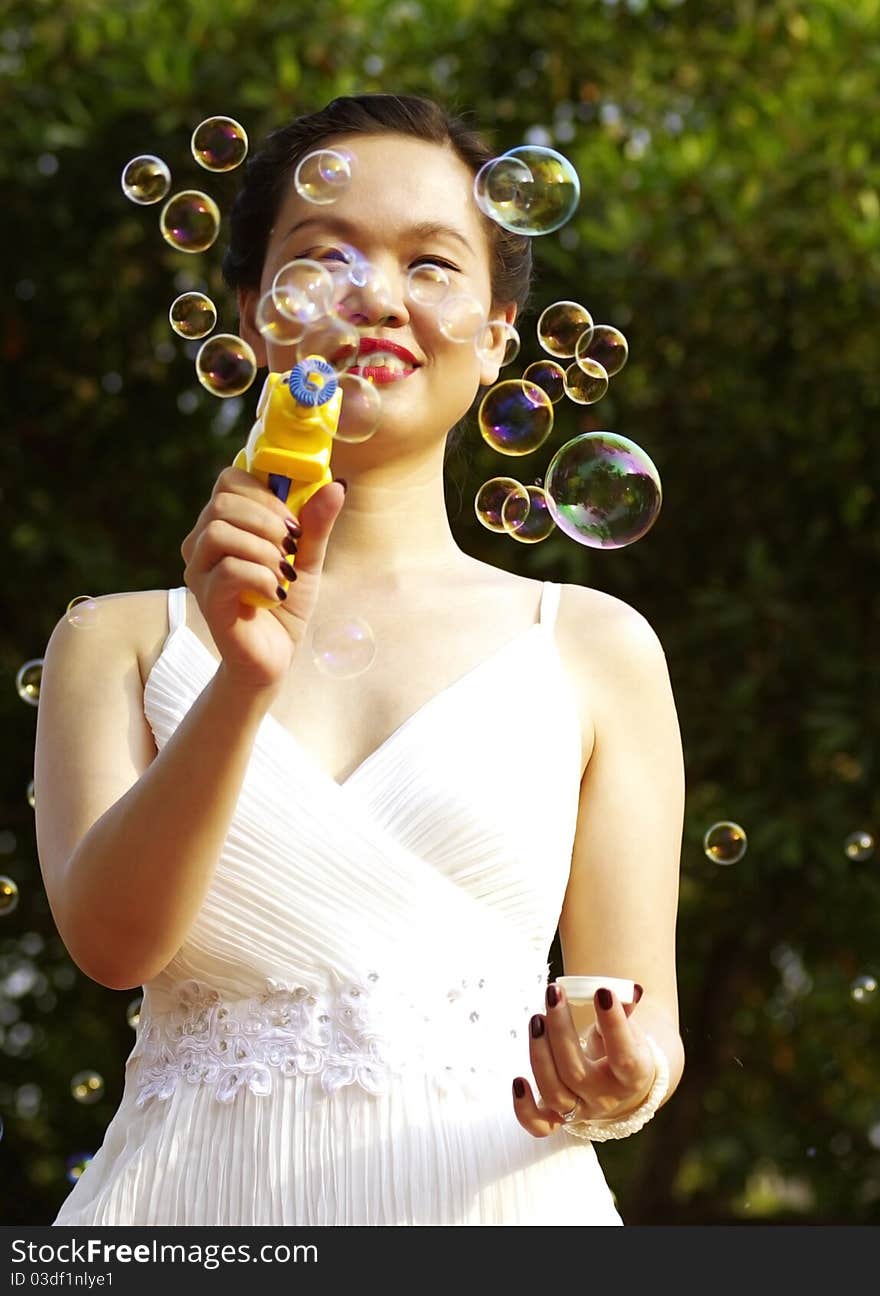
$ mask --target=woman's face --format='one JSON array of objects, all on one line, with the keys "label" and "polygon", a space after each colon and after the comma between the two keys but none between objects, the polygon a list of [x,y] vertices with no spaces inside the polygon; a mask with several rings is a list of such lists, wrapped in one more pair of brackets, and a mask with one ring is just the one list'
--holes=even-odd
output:
[{"label": "woman's face", "polygon": [[242,334],[254,349],[259,363],[281,373],[297,361],[292,349],[265,340],[256,329],[253,316],[260,297],[270,289],[275,275],[284,264],[297,258],[318,258],[333,263],[334,250],[346,243],[356,249],[381,272],[389,293],[384,302],[370,292],[351,288],[345,299],[345,313],[358,327],[363,343],[389,341],[405,349],[414,358],[375,375],[382,399],[382,429],[443,435],[468,411],[479,386],[496,382],[504,347],[500,336],[492,352],[479,357],[472,342],[454,342],[445,337],[438,324],[437,307],[412,300],[407,277],[415,265],[442,265],[454,292],[477,298],[487,318],[514,319],[515,307],[492,302],[489,246],[482,216],[473,198],[473,174],[450,148],[396,133],[339,137],[320,146],[343,148],[354,157],[350,187],[332,204],[317,205],[300,197],[291,183],[270,236],[259,294],[250,290],[241,294]]}]

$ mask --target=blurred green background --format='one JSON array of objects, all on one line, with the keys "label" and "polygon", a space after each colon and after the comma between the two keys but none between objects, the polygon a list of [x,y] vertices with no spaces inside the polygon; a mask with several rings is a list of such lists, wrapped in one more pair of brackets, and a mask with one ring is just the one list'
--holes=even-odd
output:
[{"label": "blurred green background", "polygon": [[[877,829],[877,532],[880,258],[880,4],[875,0],[343,0],[259,6],[248,0],[34,0],[6,2],[0,19],[3,396],[0,483],[7,557],[2,570],[0,872],[18,884],[20,903],[0,919],[0,1222],[48,1223],[70,1188],[70,1160],[94,1152],[121,1095],[122,1065],[134,1041],[125,1013],[136,993],[102,989],[75,969],[56,935],[42,888],[29,798],[36,713],[16,692],[18,668],[41,655],[52,628],[74,596],[181,584],[180,544],[250,425],[255,391],[223,403],[198,386],[189,347],[169,330],[167,306],[183,287],[205,287],[219,304],[221,330],[236,331],[235,310],[219,279],[221,241],[201,257],[173,252],[158,235],[158,210],[125,201],[118,176],[131,156],[155,151],[171,165],[175,186],[207,187],[226,212],[238,179],[199,170],[188,151],[192,127],[217,112],[240,119],[255,144],[268,129],[341,93],[377,90],[425,93],[473,114],[500,151],[527,141],[552,145],[574,160],[583,185],[579,211],[560,232],[534,240],[539,275],[515,373],[540,354],[533,325],[542,306],[571,297],[628,335],[631,359],[598,406],[559,405],[553,438],[513,474],[532,481],[571,435],[604,426],[638,441],[658,466],[665,494],[659,521],[640,542],[616,551],[592,551],[557,533],[533,547],[485,531],[474,518],[473,494],[486,477],[511,468],[471,431],[465,456],[450,466],[449,504],[462,548],[509,571],[596,586],[630,602],[651,620],[666,649],[682,727],[689,781],[678,939],[685,1077],[675,1097],[637,1138],[599,1150],[627,1223],[876,1223],[880,1218],[880,993]],[[703,834],[718,819],[743,825],[749,848],[738,863],[721,867],[703,852]],[[88,1068],[105,1079],[99,1102],[75,1101],[70,1078]]]}]

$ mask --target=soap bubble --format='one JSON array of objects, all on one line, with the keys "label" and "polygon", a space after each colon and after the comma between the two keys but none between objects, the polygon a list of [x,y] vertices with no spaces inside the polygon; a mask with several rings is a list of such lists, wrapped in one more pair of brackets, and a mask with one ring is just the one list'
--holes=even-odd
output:
[{"label": "soap bubble", "polygon": [[214,172],[225,172],[236,168],[244,159],[248,150],[248,137],[243,127],[234,119],[224,116],[207,118],[194,129],[191,139],[191,150],[194,158],[205,169]]},{"label": "soap bubble", "polygon": [[259,299],[255,311],[255,324],[259,332],[266,340],[279,346],[290,346],[302,339],[306,326],[304,322],[293,319],[279,310],[273,293],[271,289]]},{"label": "soap bubble", "polygon": [[348,679],[360,675],[371,666],[376,654],[376,647],[372,630],[368,623],[359,617],[341,615],[328,618],[316,626],[313,632],[311,645],[314,664],[324,674],[336,679]]},{"label": "soap bubble", "polygon": [[486,325],[486,316],[483,306],[474,296],[464,293],[448,295],[438,306],[437,315],[438,326],[443,336],[452,341],[461,343],[470,342],[478,337]]},{"label": "soap bubble", "polygon": [[601,324],[594,326],[591,334],[582,334],[578,339],[575,353],[576,363],[589,372],[587,366],[589,362],[600,364],[609,378],[619,372],[625,364],[628,356],[628,344],[623,334],[613,326]]},{"label": "soap bubble", "polygon": [[484,396],[479,407],[478,420],[481,434],[488,445],[501,453],[509,455],[525,455],[538,448],[550,434],[554,423],[553,406],[547,393],[535,385],[519,379],[513,379],[496,384]]},{"label": "soap bubble", "polygon": [[65,615],[68,623],[76,628],[89,629],[97,627],[99,616],[99,605],[91,596],[84,595],[73,597],[67,606]]},{"label": "soap bubble", "polygon": [[201,292],[192,291],[182,293],[173,301],[169,310],[169,321],[173,330],[180,336],[188,340],[195,340],[205,337],[215,326],[217,319],[217,310],[211,299]]},{"label": "soap bubble", "polygon": [[22,700],[34,706],[38,706],[43,664],[43,659],[30,659],[23,664],[17,672],[15,681],[17,693]]},{"label": "soap bubble", "polygon": [[204,192],[193,190],[185,190],[174,195],[167,201],[160,214],[160,230],[165,241],[176,250],[191,254],[205,251],[215,242],[220,228],[220,211],[214,200]]},{"label": "soap bubble", "polygon": [[339,388],[342,394],[342,407],[339,422],[334,439],[349,443],[358,443],[369,439],[377,430],[381,419],[382,405],[380,393],[375,385],[359,375],[347,372],[339,378]]},{"label": "soap bubble", "polygon": [[257,367],[255,355],[248,343],[238,336],[229,334],[217,334],[203,343],[196,357],[196,374],[201,385],[213,395],[224,398],[240,395],[250,387],[256,375]]},{"label": "soap bubble", "polygon": [[877,991],[877,982],[874,976],[868,974],[857,976],[852,982],[850,988],[851,997],[855,1002],[862,1003],[872,1001]]},{"label": "soap bubble", "polygon": [[481,210],[505,229],[526,236],[544,235],[559,228],[574,214],[580,195],[580,182],[574,167],[565,157],[552,149],[535,145],[524,145],[513,149],[483,165],[474,180],[474,197]]},{"label": "soap bubble", "polygon": [[333,303],[335,287],[333,277],[325,265],[309,258],[300,258],[287,263],[280,268],[273,279],[271,290],[274,301],[281,314],[296,322],[306,324],[329,312]]},{"label": "soap bubble", "polygon": [[413,302],[420,305],[439,305],[450,292],[450,278],[448,272],[440,265],[422,263],[411,268],[407,276],[406,296]]},{"label": "soap bubble", "polygon": [[69,1183],[75,1183],[81,1176],[92,1159],[94,1154],[79,1152],[72,1154],[66,1158],[66,1177]]},{"label": "soap bubble", "polygon": [[557,403],[565,394],[565,386],[564,381],[565,371],[561,365],[551,360],[540,360],[529,365],[524,371],[522,376],[524,381],[533,383],[546,392],[552,403]]},{"label": "soap bubble", "polygon": [[336,313],[342,318],[362,325],[371,320],[381,319],[388,314],[391,305],[392,295],[388,278],[380,268],[362,257],[349,269],[345,276],[336,278],[334,301]]},{"label": "soap bubble", "polygon": [[16,882],[12,879],[4,875],[0,875],[0,917],[6,916],[16,910],[19,900],[19,891]]},{"label": "soap bubble", "polygon": [[352,175],[352,156],[340,150],[320,149],[307,154],[297,165],[294,176],[294,185],[300,197],[317,205],[327,205],[336,201],[350,186]]},{"label": "soap bubble", "polygon": [[139,1023],[141,1011],[143,1003],[143,995],[136,997],[129,1002],[126,1011],[126,1019],[128,1024],[132,1029],[136,1029]]},{"label": "soap bubble", "polygon": [[128,199],[140,205],[148,205],[158,202],[166,196],[170,188],[171,176],[169,168],[163,160],[153,155],[140,155],[127,163],[121,174],[121,184],[123,192]]},{"label": "soap bubble", "polygon": [[556,528],[549,505],[547,493],[540,485],[527,485],[525,489],[529,496],[527,507],[517,493],[513,492],[507,497],[502,507],[502,520],[506,531],[518,542],[532,544],[545,539]]},{"label": "soap bubble", "polygon": [[530,507],[530,495],[528,489],[517,480],[511,477],[499,476],[486,481],[477,491],[474,502],[475,512],[478,520],[486,529],[498,533],[509,531],[509,527],[505,525],[503,513],[508,500],[516,501],[518,508],[520,525],[524,524]]},{"label": "soap bubble", "polygon": [[868,859],[874,853],[875,843],[872,834],[864,830],[860,830],[850,834],[846,839],[844,845],[844,851],[848,858],[857,862],[862,862]]},{"label": "soap bubble", "polygon": [[566,300],[557,302],[545,308],[538,320],[537,329],[538,340],[543,349],[556,358],[574,358],[579,342],[585,334],[591,339],[594,325],[590,313],[578,303]]},{"label": "soap bubble", "polygon": [[318,355],[327,361],[338,376],[353,366],[357,359],[361,338],[359,331],[355,326],[334,315],[326,315],[316,319],[305,327],[301,337],[295,344],[295,354],[297,362],[311,355]]},{"label": "soap bubble", "polygon": [[32,809],[35,808],[35,782],[32,778],[28,784],[26,790],[26,799],[29,805]]},{"label": "soap bubble", "polygon": [[83,1070],[74,1075],[71,1081],[71,1092],[76,1101],[84,1105],[91,1105],[100,1100],[104,1093],[104,1081],[100,1074],[93,1070]]},{"label": "soap bubble", "polygon": [[704,834],[703,843],[704,852],[709,859],[721,865],[730,865],[739,861],[747,850],[747,840],[746,833],[740,825],[729,821],[721,821],[712,825]]},{"label": "soap bubble", "polygon": [[561,530],[572,539],[591,548],[619,548],[635,542],[651,528],[660,510],[662,494],[658,470],[644,450],[628,439],[608,431],[597,431],[576,437],[557,450],[546,472],[545,483],[554,520]]},{"label": "soap bubble", "polygon": [[474,345],[478,359],[490,362],[494,349],[503,343],[504,348],[500,362],[500,367],[505,367],[514,361],[519,353],[521,343],[519,333],[513,325],[504,320],[490,320],[474,339]]},{"label": "soap bubble", "polygon": [[597,361],[586,358],[566,368],[564,376],[564,386],[566,395],[575,402],[581,404],[594,404],[605,395],[609,385],[608,376],[602,365]]}]

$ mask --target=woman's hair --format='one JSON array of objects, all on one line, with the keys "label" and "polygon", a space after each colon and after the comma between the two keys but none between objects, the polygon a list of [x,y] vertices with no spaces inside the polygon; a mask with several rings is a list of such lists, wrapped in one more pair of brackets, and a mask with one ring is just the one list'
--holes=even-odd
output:
[{"label": "woman's hair", "polygon": [[[397,133],[449,147],[475,173],[496,155],[486,141],[459,115],[449,113],[434,101],[418,96],[379,93],[338,97],[318,112],[301,116],[271,132],[244,168],[242,184],[229,215],[229,239],[222,266],[224,280],[231,290],[259,288],[271,231],[299,160],[328,140],[343,135]],[[532,271],[531,240],[508,231],[483,215],[490,253],[490,277],[494,303],[514,302],[521,313],[529,299]],[[462,420],[448,434],[444,460],[447,464],[452,453],[461,448],[467,420]]]},{"label": "woman's hair", "polygon": [[[433,101],[419,96],[378,94],[338,97],[320,111],[299,117],[271,132],[245,166],[242,184],[229,215],[229,240],[222,267],[224,280],[231,289],[259,287],[272,227],[299,160],[328,140],[341,135],[397,133],[449,147],[475,173],[495,155],[485,140],[460,117],[449,113]],[[515,302],[520,312],[528,300],[532,267],[531,240],[505,230],[495,222],[483,216],[491,255],[491,285],[495,303]]]}]

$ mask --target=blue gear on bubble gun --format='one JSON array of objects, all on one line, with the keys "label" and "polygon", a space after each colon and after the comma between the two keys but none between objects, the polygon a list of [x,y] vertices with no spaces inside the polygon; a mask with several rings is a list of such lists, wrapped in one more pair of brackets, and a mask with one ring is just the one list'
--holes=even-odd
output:
[{"label": "blue gear on bubble gun", "polygon": [[[317,354],[302,359],[288,374],[269,372],[259,400],[254,423],[245,446],[236,455],[232,466],[248,471],[265,484],[296,516],[304,503],[320,488],[331,481],[330,460],[333,440],[341,414],[342,395],[335,372],[330,364]],[[256,607],[275,607],[279,602],[254,591],[246,591],[241,597],[243,602]],[[290,581],[280,579],[281,588],[287,590]],[[291,565],[295,565],[295,554],[286,559]]]}]

